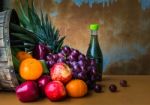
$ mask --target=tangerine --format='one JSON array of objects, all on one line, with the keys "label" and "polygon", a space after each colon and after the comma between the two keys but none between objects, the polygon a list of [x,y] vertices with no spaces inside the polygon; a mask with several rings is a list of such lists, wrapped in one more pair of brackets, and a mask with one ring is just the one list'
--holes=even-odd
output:
[{"label": "tangerine", "polygon": [[32,55],[28,53],[23,51],[19,51],[16,56],[19,61],[22,61],[28,58],[32,58]]},{"label": "tangerine", "polygon": [[42,74],[43,72],[43,68],[41,62],[33,58],[28,58],[24,60],[23,60],[20,65],[19,72],[20,75],[23,79],[28,80],[35,80],[39,78]]},{"label": "tangerine", "polygon": [[86,95],[88,91],[87,85],[86,84],[83,80],[77,79],[73,80],[71,80],[66,86],[66,90],[69,96],[74,97],[82,97]]}]

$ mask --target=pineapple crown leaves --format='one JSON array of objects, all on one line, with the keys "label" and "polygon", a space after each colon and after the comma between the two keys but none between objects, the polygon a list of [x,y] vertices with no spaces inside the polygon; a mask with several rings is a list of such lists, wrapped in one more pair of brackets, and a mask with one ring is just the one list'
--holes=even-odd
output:
[{"label": "pineapple crown leaves", "polygon": [[[36,36],[36,37],[39,43],[43,43],[47,45],[51,50],[52,48],[53,53],[57,53],[60,49],[63,44],[63,42],[65,38],[65,35],[64,37],[60,37],[59,32],[59,30],[54,27],[56,26],[53,26],[51,21],[49,21],[48,16],[48,14],[44,15],[43,14],[42,9],[41,12],[41,16],[39,16],[35,8],[34,4],[34,0],[31,1],[31,6],[29,6],[29,2],[28,0],[24,0],[24,3],[23,0],[16,0],[17,4],[19,5],[18,8],[18,15],[20,20],[21,26],[30,31],[32,32],[29,32],[34,34],[33,36],[37,35]],[[31,42],[31,41],[32,40],[28,41]],[[28,38],[28,35],[27,36]]]}]

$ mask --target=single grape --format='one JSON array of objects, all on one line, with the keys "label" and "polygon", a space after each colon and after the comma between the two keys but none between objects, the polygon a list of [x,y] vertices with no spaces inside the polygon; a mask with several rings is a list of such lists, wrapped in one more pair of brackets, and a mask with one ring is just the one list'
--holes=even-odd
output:
[{"label": "single grape", "polygon": [[90,65],[95,66],[96,66],[96,61],[94,59],[90,59]]},{"label": "single grape", "polygon": [[85,55],[81,54],[78,56],[78,60],[85,60]]},{"label": "single grape", "polygon": [[81,70],[83,71],[87,71],[85,66],[81,65],[83,66],[80,66]]},{"label": "single grape", "polygon": [[62,58],[66,56],[62,53],[61,53],[56,54],[60,57],[58,58]]},{"label": "single grape", "polygon": [[112,92],[116,92],[117,90],[117,86],[113,84],[112,83],[109,87],[109,90]]},{"label": "single grape", "polygon": [[78,75],[78,79],[85,80],[87,80],[87,76],[85,72],[79,72]]},{"label": "single grape", "polygon": [[79,72],[81,72],[81,69],[79,65],[77,64],[75,65],[73,65],[73,67],[74,71]]},{"label": "single grape", "polygon": [[53,54],[55,55],[52,55],[53,58],[56,62],[59,58],[60,57],[56,54]]},{"label": "single grape", "polygon": [[60,58],[56,61],[59,63],[66,63],[66,62],[65,58]]},{"label": "single grape", "polygon": [[61,49],[67,52],[68,53],[72,52],[71,51],[70,47],[69,46],[65,46]]},{"label": "single grape", "polygon": [[54,60],[50,60],[46,62],[49,68],[51,68],[55,63],[55,61]]},{"label": "single grape", "polygon": [[91,73],[93,69],[96,70],[96,66],[88,66],[87,69],[88,72]]},{"label": "single grape", "polygon": [[61,53],[66,56],[67,56],[71,53],[70,52],[62,49],[60,53]]},{"label": "single grape", "polygon": [[53,60],[52,54],[48,54],[46,57],[46,61]]},{"label": "single grape", "polygon": [[121,80],[120,83],[121,86],[123,87],[127,87],[127,81],[125,80]]},{"label": "single grape", "polygon": [[91,75],[96,75],[97,73],[96,68],[93,68],[92,66],[91,71]]},{"label": "single grape", "polygon": [[80,66],[84,66],[85,67],[86,66],[86,62],[83,60],[79,60],[78,63]]},{"label": "single grape", "polygon": [[98,93],[102,91],[102,86],[99,84],[95,84],[94,89],[94,91]]},{"label": "single grape", "polygon": [[82,73],[84,72],[80,72],[79,74],[78,72],[78,79],[84,80],[86,78],[83,76],[86,76]]},{"label": "single grape", "polygon": [[77,50],[73,50],[71,53],[72,56],[76,57],[76,59],[78,59],[79,53],[79,51]]},{"label": "single grape", "polygon": [[90,64],[90,59],[86,56],[85,55],[85,59],[88,64],[89,66]]},{"label": "single grape", "polygon": [[78,62],[74,61],[70,62],[70,63],[72,66],[77,65],[78,65]]},{"label": "single grape", "polygon": [[76,57],[72,56],[74,55],[69,55],[68,58],[68,60],[74,62],[72,61],[77,61]]}]

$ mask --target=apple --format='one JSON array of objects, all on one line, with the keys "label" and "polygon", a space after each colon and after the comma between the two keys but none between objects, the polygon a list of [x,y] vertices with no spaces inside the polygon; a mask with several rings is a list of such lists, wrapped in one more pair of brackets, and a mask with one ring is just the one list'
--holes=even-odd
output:
[{"label": "apple", "polygon": [[16,94],[18,99],[23,102],[29,102],[36,101],[39,97],[39,91],[37,83],[33,81],[27,81],[23,83],[16,87]]},{"label": "apple", "polygon": [[54,101],[59,101],[63,99],[63,97],[64,99],[66,95],[66,91],[64,86],[63,83],[62,83],[59,81],[52,81],[48,83],[45,88],[45,94],[49,100]]},{"label": "apple", "polygon": [[48,83],[49,83],[51,79],[49,75],[45,75],[41,76],[38,80],[38,85],[40,90],[41,96],[44,96],[45,92],[44,94],[44,89],[47,84]]},{"label": "apple", "polygon": [[52,80],[56,81],[60,81],[65,84],[71,80],[72,76],[72,71],[69,67],[69,66],[64,63],[57,63],[53,65],[50,71],[50,75]]}]

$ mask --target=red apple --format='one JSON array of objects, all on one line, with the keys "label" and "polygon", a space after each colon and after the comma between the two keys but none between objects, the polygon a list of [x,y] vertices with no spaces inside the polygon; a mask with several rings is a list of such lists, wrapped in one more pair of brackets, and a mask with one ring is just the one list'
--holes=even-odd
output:
[{"label": "red apple", "polygon": [[44,89],[47,84],[48,83],[49,83],[51,79],[50,80],[50,76],[46,75],[41,76],[38,80],[38,85],[42,96],[44,96]]},{"label": "red apple", "polygon": [[48,83],[45,88],[45,94],[48,98],[49,99],[52,101],[58,101],[63,99],[66,95],[66,91],[64,86],[63,83],[62,83],[59,81],[52,81]]},{"label": "red apple", "polygon": [[51,79],[56,81],[60,81],[65,84],[71,80],[72,76],[72,72],[68,65],[67,65],[64,63],[57,63],[51,68],[50,73]]},{"label": "red apple", "polygon": [[27,81],[25,82],[20,85],[16,87],[16,94],[19,100],[23,102],[29,102],[36,101],[39,97],[39,92],[37,83],[33,81]]}]

